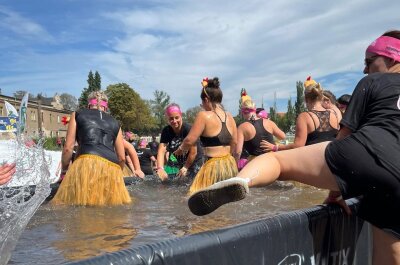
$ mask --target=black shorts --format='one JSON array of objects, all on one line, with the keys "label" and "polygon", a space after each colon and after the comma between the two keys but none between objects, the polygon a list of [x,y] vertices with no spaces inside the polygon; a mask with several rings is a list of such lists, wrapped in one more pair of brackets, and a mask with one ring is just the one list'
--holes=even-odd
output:
[{"label": "black shorts", "polygon": [[332,173],[336,176],[336,180],[344,199],[360,196],[362,196],[358,216],[369,222],[375,226],[388,232],[400,239],[400,182],[398,178],[384,168],[380,162],[358,141],[353,137],[349,136],[344,139],[332,141],[327,147],[325,153],[325,159]]}]

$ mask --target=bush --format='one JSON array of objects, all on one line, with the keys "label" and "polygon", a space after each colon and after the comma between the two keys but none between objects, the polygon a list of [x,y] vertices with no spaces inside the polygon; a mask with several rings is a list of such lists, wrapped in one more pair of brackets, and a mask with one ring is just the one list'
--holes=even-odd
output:
[{"label": "bush", "polygon": [[44,141],[43,147],[45,150],[56,151],[61,151],[61,147],[58,146],[56,142],[57,138],[55,137],[46,137]]}]

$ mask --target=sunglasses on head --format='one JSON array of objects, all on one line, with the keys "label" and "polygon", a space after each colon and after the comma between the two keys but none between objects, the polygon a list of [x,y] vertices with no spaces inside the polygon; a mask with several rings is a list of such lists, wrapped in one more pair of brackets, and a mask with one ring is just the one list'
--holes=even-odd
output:
[{"label": "sunglasses on head", "polygon": [[371,66],[369,65],[372,64],[376,59],[377,57],[378,59],[379,55],[375,55],[377,56],[373,56],[369,58],[365,58],[364,61],[365,66],[367,67]]}]

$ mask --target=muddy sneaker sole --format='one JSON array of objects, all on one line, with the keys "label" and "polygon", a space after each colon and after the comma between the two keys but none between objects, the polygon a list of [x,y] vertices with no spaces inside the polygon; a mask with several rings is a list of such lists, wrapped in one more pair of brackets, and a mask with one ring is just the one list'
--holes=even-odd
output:
[{"label": "muddy sneaker sole", "polygon": [[192,213],[198,216],[206,215],[214,211],[221,206],[228,203],[238,201],[244,199],[249,191],[247,183],[242,179],[236,178],[232,178],[227,180],[216,183],[210,186],[195,193],[189,198],[188,203],[189,208]]}]

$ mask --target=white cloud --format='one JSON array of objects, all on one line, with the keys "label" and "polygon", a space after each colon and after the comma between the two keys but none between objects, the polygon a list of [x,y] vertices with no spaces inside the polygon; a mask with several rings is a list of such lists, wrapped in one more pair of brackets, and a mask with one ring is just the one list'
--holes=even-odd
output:
[{"label": "white cloud", "polygon": [[18,37],[25,39],[34,39],[39,42],[44,41],[52,41],[53,39],[51,35],[40,25],[29,19],[23,16],[4,7],[0,6],[0,27],[5,31],[11,31],[17,34]]}]

